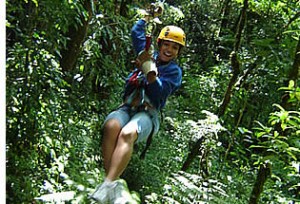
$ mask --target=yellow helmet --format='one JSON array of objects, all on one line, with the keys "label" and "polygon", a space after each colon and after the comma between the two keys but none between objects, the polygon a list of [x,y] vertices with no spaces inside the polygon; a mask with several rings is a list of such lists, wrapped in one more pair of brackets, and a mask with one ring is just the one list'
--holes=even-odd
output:
[{"label": "yellow helmet", "polygon": [[176,26],[165,26],[161,31],[157,39],[157,43],[158,42],[161,40],[166,40],[174,42],[179,44],[183,46],[185,46],[186,36],[183,30],[180,28]]}]

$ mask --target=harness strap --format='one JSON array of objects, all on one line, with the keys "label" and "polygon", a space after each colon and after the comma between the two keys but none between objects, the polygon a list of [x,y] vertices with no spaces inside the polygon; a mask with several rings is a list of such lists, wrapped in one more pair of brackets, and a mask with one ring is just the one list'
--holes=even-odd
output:
[{"label": "harness strap", "polygon": [[[141,77],[139,77],[141,72],[137,70],[137,71],[133,73],[133,74],[129,79],[129,83],[131,83],[135,87],[132,92],[125,100],[125,104],[130,105],[131,107],[132,103],[136,97],[140,97],[140,100],[138,104],[134,107],[131,108],[135,108],[138,110],[147,110],[147,108],[154,108],[154,107],[151,103],[150,99],[149,98],[145,93],[145,89],[143,85],[143,78]],[[147,151],[149,148],[152,142],[152,140],[154,133],[154,128],[155,130],[154,123],[150,134],[147,139],[145,147],[142,152],[140,156],[140,159],[144,159]]]},{"label": "harness strap", "polygon": [[138,71],[135,71],[129,79],[129,83],[130,83],[135,86],[137,86],[135,87],[139,86],[139,82],[138,77],[140,75],[141,71],[137,70]]},{"label": "harness strap", "polygon": [[145,158],[146,152],[150,146],[150,144],[151,144],[154,132],[154,127],[153,127],[149,136],[147,139],[145,148],[143,150],[140,156],[140,159],[144,160],[143,159]]}]

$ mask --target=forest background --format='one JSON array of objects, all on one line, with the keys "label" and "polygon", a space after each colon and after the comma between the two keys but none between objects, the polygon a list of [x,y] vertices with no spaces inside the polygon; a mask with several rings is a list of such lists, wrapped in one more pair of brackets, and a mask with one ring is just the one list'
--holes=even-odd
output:
[{"label": "forest background", "polygon": [[0,163],[2,167],[1,166],[0,175],[0,201],[1,203],[5,203],[5,180],[6,176],[5,165],[5,155],[6,157],[5,148],[5,132],[6,128],[5,121],[6,121],[5,116],[5,85],[5,58],[6,60],[5,53],[5,40],[6,42],[5,35],[6,37],[5,30],[5,2],[0,1],[0,14],[1,12],[0,21],[0,67],[4,68],[0,70],[0,128],[1,126],[0,135]]},{"label": "forest background", "polygon": [[[132,191],[141,198],[141,203],[300,203],[300,140],[300,89],[299,84],[300,50],[300,3],[296,0],[217,0],[171,1],[165,0],[161,26],[157,25],[155,36],[164,25],[174,24],[183,28],[187,35],[187,44],[178,61],[183,71],[183,83],[181,89],[170,98],[165,109],[161,131],[154,138],[144,160],[139,157],[144,145],[138,146],[128,167],[123,175]],[[100,149],[101,141],[101,125],[106,115],[120,104],[124,79],[133,67],[131,62],[136,56],[131,46],[130,29],[150,1],[120,0],[11,0],[6,2],[6,139],[5,144],[6,162],[6,203],[36,203],[42,195],[64,192],[64,199],[71,195],[69,203],[89,203],[88,195],[103,178],[104,174]]]}]

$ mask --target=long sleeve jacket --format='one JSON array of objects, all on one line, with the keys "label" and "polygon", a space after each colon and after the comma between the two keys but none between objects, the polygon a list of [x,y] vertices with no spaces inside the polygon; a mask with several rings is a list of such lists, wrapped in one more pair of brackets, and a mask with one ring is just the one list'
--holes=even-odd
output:
[{"label": "long sleeve jacket", "polygon": [[[165,105],[168,96],[176,91],[180,87],[182,80],[182,72],[180,67],[173,60],[168,63],[163,65],[157,65],[158,73],[156,80],[152,83],[148,83],[145,77],[143,79],[143,84],[145,91],[146,96],[148,97],[152,105],[158,110],[162,109]],[[146,23],[144,20],[140,20],[133,26],[131,34],[133,45],[136,53],[140,53],[145,47],[146,42],[145,29]],[[125,99],[135,87],[133,87],[134,85],[130,83],[129,79],[134,72],[131,72],[126,81],[125,91],[124,94]],[[153,59],[157,61],[159,52],[154,52]]]}]

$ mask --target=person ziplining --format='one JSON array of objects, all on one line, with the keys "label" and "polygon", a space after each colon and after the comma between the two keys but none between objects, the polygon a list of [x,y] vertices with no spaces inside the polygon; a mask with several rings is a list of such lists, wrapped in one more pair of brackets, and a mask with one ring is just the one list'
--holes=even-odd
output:
[{"label": "person ziplining", "polygon": [[167,98],[181,86],[182,80],[182,73],[181,69],[175,61],[181,50],[186,44],[186,36],[183,30],[179,27],[172,25],[167,26],[162,29],[157,39],[158,51],[153,51],[151,44],[151,36],[147,35],[147,27],[154,23],[153,19],[162,14],[163,7],[157,4],[151,4],[150,8],[144,17],[136,22],[132,29],[131,35],[134,49],[138,54],[135,65],[136,69],[127,77],[123,98],[123,103],[115,110],[110,113],[106,118],[103,124],[103,129],[102,152],[104,160],[105,177],[104,182],[96,187],[95,191],[91,194],[90,198],[100,203],[130,203],[131,196],[125,187],[124,180],[118,179],[126,168],[131,158],[133,151],[133,147],[135,143],[144,142],[158,132],[160,124],[159,112],[164,108]]}]

